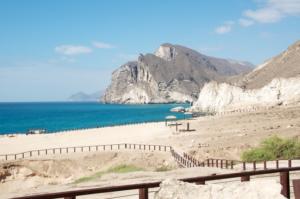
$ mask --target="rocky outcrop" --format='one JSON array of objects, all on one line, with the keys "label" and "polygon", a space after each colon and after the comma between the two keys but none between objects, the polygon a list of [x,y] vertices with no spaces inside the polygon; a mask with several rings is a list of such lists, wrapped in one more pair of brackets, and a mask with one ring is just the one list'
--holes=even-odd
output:
[{"label": "rocky outcrop", "polygon": [[154,199],[194,199],[198,198],[209,199],[241,199],[239,198],[248,199],[284,199],[285,197],[280,194],[281,190],[281,185],[274,180],[252,180],[248,182],[241,182],[217,184],[199,185],[192,184],[170,179],[161,183],[159,191],[155,194]]},{"label": "rocky outcrop", "polygon": [[153,103],[190,102],[196,100],[200,90],[206,82],[213,80],[219,82],[225,81],[226,77],[239,74],[250,70],[252,65],[248,63],[222,59],[207,56],[185,47],[177,45],[162,44],[154,54],[140,55],[137,61],[128,62],[112,73],[111,83],[103,96],[102,101],[106,103]]},{"label": "rocky outcrop", "polygon": [[300,41],[298,41],[281,54],[269,60],[256,68],[251,72],[245,75],[232,78],[229,78],[228,83],[222,83],[212,82],[205,85],[201,91],[198,99],[192,108],[193,111],[209,112],[216,113],[231,111],[249,111],[263,107],[265,108],[277,105],[286,105],[295,103],[299,103],[300,99]]},{"label": "rocky outcrop", "polygon": [[222,83],[212,82],[205,85],[201,91],[199,97],[197,101],[192,108],[193,111],[200,112],[209,112],[214,113],[230,111],[239,110],[251,110],[256,109],[260,107],[267,107],[279,105],[286,105],[291,104],[300,103],[300,76],[295,78],[283,79],[284,78],[275,79],[271,82],[265,86],[259,89],[243,89],[239,87],[230,85],[226,83]]}]

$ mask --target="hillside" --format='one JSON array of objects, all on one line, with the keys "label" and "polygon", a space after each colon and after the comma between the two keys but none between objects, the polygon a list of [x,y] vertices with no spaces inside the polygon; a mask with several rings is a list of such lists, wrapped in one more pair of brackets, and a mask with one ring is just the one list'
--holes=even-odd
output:
[{"label": "hillside", "polygon": [[245,88],[250,89],[260,88],[269,83],[275,78],[285,78],[294,77],[300,74],[300,41],[297,41],[292,45],[288,47],[288,49],[276,56],[270,59],[264,63],[260,65],[251,72],[246,75],[239,78],[232,82],[237,86]]}]

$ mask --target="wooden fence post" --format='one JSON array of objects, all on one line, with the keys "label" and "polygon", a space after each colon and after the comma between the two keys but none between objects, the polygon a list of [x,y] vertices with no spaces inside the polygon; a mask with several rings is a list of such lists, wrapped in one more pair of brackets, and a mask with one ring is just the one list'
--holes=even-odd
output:
[{"label": "wooden fence post", "polygon": [[281,194],[287,198],[290,198],[290,191],[289,186],[290,188],[289,181],[289,171],[285,171],[287,172],[280,172],[280,183],[282,186]]},{"label": "wooden fence post", "polygon": [[288,161],[288,167],[291,168],[292,166],[292,160],[290,158]]},{"label": "wooden fence post", "polygon": [[264,170],[268,169],[267,168],[267,163],[268,162],[264,161]]},{"label": "wooden fence post", "polygon": [[293,180],[293,186],[295,199],[300,199],[300,180],[299,179],[297,180]]},{"label": "wooden fence post", "polygon": [[246,170],[246,162],[243,162],[243,170]]},{"label": "wooden fence post", "polygon": [[256,161],[253,161],[253,170],[256,170]]},{"label": "wooden fence post", "polygon": [[139,191],[139,199],[148,199],[148,188],[140,188]]},{"label": "wooden fence post", "polygon": [[276,160],[276,169],[280,168],[279,167],[279,160]]},{"label": "wooden fence post", "polygon": [[196,182],[196,185],[205,185],[205,181],[198,181],[200,182]]},{"label": "wooden fence post", "polygon": [[242,177],[241,178],[241,182],[250,181],[250,176],[244,176]]}]

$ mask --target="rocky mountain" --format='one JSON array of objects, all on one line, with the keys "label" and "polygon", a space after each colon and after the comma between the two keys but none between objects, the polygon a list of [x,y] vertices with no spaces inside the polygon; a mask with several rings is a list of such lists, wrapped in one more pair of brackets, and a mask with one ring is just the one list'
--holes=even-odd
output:
[{"label": "rocky mountain", "polygon": [[286,78],[293,77],[300,74],[300,41],[298,41],[292,45],[286,50],[280,54],[270,59],[264,63],[255,68],[253,71],[246,75],[241,77],[236,80],[232,81],[234,85],[245,88],[250,89],[260,88],[269,83],[275,78]]},{"label": "rocky mountain", "polygon": [[106,103],[159,103],[182,102],[190,102],[196,100],[199,92],[205,83],[213,80],[219,82],[225,81],[227,77],[250,71],[253,66],[246,62],[242,62],[217,58],[204,55],[194,50],[182,46],[169,44],[162,44],[154,54],[140,55],[137,61],[128,62],[113,72],[111,83],[103,96],[102,101]]},{"label": "rocky mountain", "polygon": [[68,101],[77,102],[94,102],[99,101],[99,100],[103,94],[103,91],[99,91],[94,93],[88,94],[83,92],[79,92],[72,95],[68,98]]},{"label": "rocky mountain", "polygon": [[224,112],[229,111],[244,110],[248,111],[259,108],[280,105],[296,104],[300,103],[300,41],[298,41],[281,54],[273,58],[256,68],[251,72],[242,77],[235,79],[231,79],[230,84],[213,82],[207,83],[200,92],[199,97],[197,101],[192,108],[193,111],[210,112]]}]

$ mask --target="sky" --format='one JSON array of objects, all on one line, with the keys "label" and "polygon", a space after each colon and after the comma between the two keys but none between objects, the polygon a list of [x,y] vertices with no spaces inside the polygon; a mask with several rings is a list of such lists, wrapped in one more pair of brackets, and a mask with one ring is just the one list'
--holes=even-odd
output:
[{"label": "sky", "polygon": [[91,93],[104,89],[109,85],[112,72],[127,61],[135,60],[140,53],[152,53],[163,43],[179,44],[193,49],[207,55],[252,62],[257,65],[285,50],[290,45],[300,39],[300,0],[208,0],[204,1],[194,0],[87,0],[28,0],[24,1],[14,0],[0,0],[0,102],[41,101],[64,101],[71,95],[80,91]]}]

